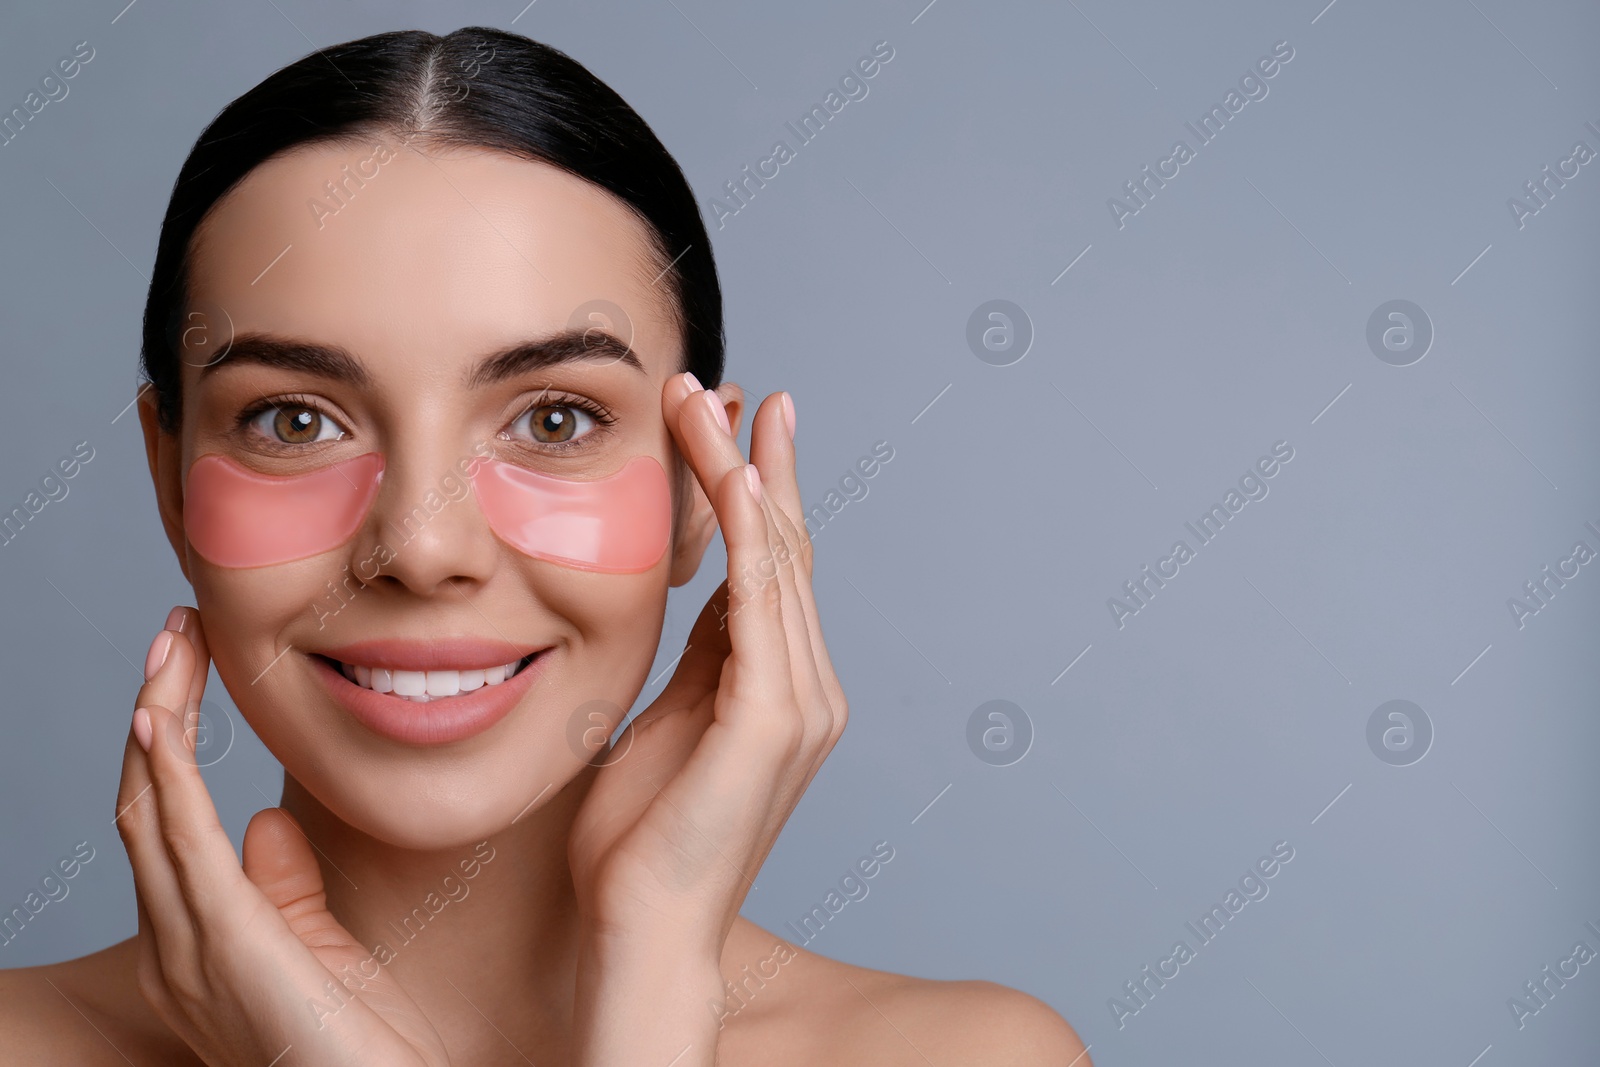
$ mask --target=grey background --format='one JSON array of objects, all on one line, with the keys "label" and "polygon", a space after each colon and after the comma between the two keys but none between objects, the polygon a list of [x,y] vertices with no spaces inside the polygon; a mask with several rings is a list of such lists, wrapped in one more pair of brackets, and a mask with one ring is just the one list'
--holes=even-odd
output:
[{"label": "grey background", "polygon": [[[1598,551],[1596,302],[1600,161],[1588,165],[1520,230],[1505,202],[1581,139],[1600,151],[1599,11],[1593,5],[1475,0],[1189,4],[898,2],[751,6],[707,0],[433,4],[117,1],[8,8],[0,19],[0,109],[9,110],[81,39],[97,55],[0,156],[4,200],[0,500],[8,510],[79,440],[96,456],[0,556],[6,727],[0,745],[0,899],[8,908],[81,839],[97,856],[0,957],[7,968],[72,958],[135,932],[131,875],[110,818],[142,652],[185,586],[159,525],[133,413],[139,320],[161,215],[182,157],[214,112],[274,69],[320,46],[395,27],[505,26],[568,50],[633,103],[680,161],[705,207],[732,180],[882,39],[895,58],[713,238],[725,287],[731,376],[758,397],[785,387],[797,398],[803,491],[816,504],[878,439],[896,455],[818,535],[817,596],[853,720],[759,876],[745,915],[774,929],[808,911],[878,839],[896,856],[808,947],[858,964],[937,978],[985,978],[1029,990],[1066,1015],[1103,1065],[1179,1062],[1492,1065],[1593,1063],[1600,1038],[1600,961],[1588,965],[1519,1031],[1506,1001],[1600,926],[1596,783],[1600,563],[1591,563],[1519,630],[1505,602],[1581,539]],[[1295,458],[1120,631],[1105,603],[1170,545],[1280,439]],[[1122,189],[1282,39],[1295,58],[1122,229],[1106,205]],[[1278,840],[1296,855],[1212,942],[1120,1029],[1107,1002],[1154,962]],[[278,765],[236,717],[240,736],[206,777],[236,844],[249,815],[277,797]],[[1427,357],[1405,368],[1379,361],[1364,340],[1368,315],[1391,298],[1419,303],[1436,331]],[[1026,358],[1002,368],[979,361],[965,340],[969,314],[991,298],[1020,304],[1036,333]],[[1367,747],[1368,716],[1392,698],[1420,704],[1436,734],[1424,760],[1391,767]],[[1035,731],[1025,758],[996,768],[967,747],[968,716],[995,698],[1017,703]],[[724,559],[719,553],[674,600],[658,663],[674,658]]]}]

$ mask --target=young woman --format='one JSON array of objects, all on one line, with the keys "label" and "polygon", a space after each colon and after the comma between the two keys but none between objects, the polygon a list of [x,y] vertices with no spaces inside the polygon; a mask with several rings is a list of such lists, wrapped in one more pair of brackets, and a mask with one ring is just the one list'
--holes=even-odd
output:
[{"label": "young woman", "polygon": [[[219,114],[184,163],[163,225],[145,316],[140,416],[161,519],[199,606],[174,608],[151,646],[128,737],[116,820],[136,876],[138,936],[79,960],[0,974],[0,1033],[6,1062],[45,1064],[381,1065],[1090,1064],[1073,1030],[1040,1000],[991,983],[925,981],[828,961],[740,918],[739,909],[779,831],[844,727],[848,709],[822,640],[794,463],[795,406],[786,392],[767,397],[753,413],[750,462],[739,453],[742,391],[722,378],[721,298],[710,245],[685,178],[648,126],[613,92],[563,53],[509,33],[470,27],[448,35],[389,32],[317,52],[274,74]],[[257,813],[236,856],[194,764],[195,717],[211,662],[250,725],[286,769],[281,806]],[[648,680],[669,589],[692,578],[715,528],[728,546],[728,578],[704,608],[664,690],[610,748],[607,741]]]}]

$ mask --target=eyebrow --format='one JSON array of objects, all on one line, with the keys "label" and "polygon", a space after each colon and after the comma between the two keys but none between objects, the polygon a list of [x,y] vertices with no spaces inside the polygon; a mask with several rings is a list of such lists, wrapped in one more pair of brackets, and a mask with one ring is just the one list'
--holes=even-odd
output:
[{"label": "eyebrow", "polygon": [[[647,375],[645,367],[629,345],[609,332],[592,327],[585,329],[571,328],[540,338],[518,342],[486,356],[466,372],[463,383],[469,388],[479,388],[514,378],[521,374],[566,364],[583,362],[624,363]],[[373,377],[363,362],[340,346],[251,332],[237,336],[222,356],[200,367],[203,376],[222,366],[252,364],[308,373],[360,387],[370,386]]]}]

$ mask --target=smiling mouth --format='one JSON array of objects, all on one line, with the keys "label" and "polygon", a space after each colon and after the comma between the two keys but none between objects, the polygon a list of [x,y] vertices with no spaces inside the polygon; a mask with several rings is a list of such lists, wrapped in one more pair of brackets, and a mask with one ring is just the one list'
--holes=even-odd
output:
[{"label": "smiling mouth", "polygon": [[459,670],[449,669],[419,671],[394,669],[377,666],[345,663],[327,656],[316,655],[357,686],[417,703],[426,703],[502,684],[517,675],[547,650],[542,649],[510,663],[482,669]]}]

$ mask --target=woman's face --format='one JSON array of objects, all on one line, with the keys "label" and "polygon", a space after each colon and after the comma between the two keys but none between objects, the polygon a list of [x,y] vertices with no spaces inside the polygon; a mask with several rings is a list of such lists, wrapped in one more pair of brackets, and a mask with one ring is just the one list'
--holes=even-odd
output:
[{"label": "woman's face", "polygon": [[[612,195],[557,168],[482,149],[417,150],[382,132],[355,145],[306,146],[260,165],[212,211],[194,241],[182,357],[183,424],[176,440],[156,430],[149,396],[141,407],[165,524],[194,591],[217,671],[248,721],[290,775],[346,823],[399,846],[432,849],[478,838],[508,826],[542,793],[546,801],[581,770],[588,752],[574,740],[616,724],[644,685],[660,636],[668,588],[692,577],[715,523],[694,479],[677,480],[676,450],[662,413],[662,387],[682,366],[683,340],[646,226]],[[652,567],[636,574],[588,570],[523,554],[494,534],[463,471],[488,455],[526,470],[586,483],[618,472],[634,456],[659,461],[682,507],[670,547]],[[352,538],[334,549],[288,563],[224,568],[201,556],[184,534],[184,487],[193,462],[217,454],[262,475],[303,475],[376,451],[385,465],[374,499]],[[464,697],[412,701],[381,692],[378,671],[429,667],[445,690],[452,665],[462,686],[490,667],[481,687]],[[573,329],[592,331],[573,359],[505,352]],[[596,343],[599,328],[621,336],[638,363]],[[493,665],[521,661],[521,672],[493,687]],[[453,710],[466,698],[496,708],[465,716]],[[721,389],[737,428],[738,388]],[[351,682],[336,663],[368,668]]]}]

